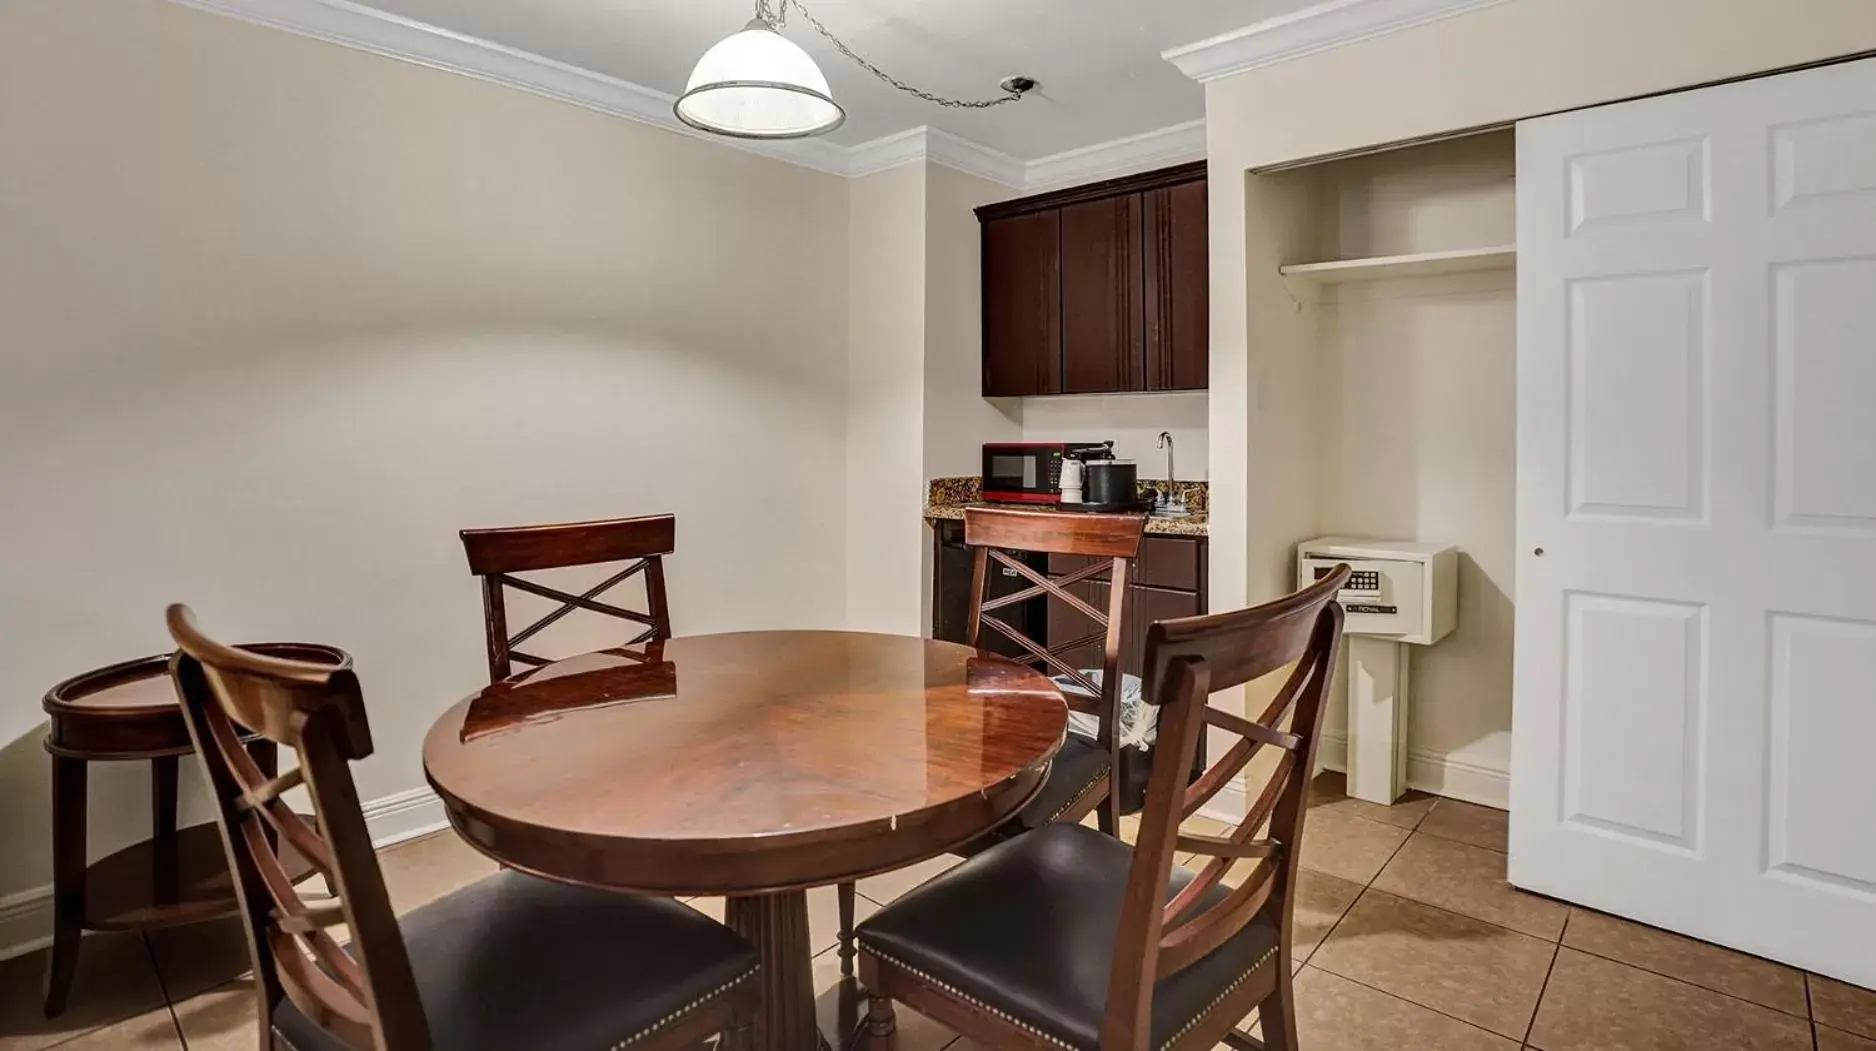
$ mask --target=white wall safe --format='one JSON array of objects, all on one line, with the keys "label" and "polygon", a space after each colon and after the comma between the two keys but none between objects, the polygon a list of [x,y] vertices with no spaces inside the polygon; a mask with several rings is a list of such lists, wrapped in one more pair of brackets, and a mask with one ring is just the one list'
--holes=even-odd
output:
[{"label": "white wall safe", "polygon": [[1456,624],[1458,551],[1451,545],[1412,541],[1325,537],[1300,544],[1297,553],[1298,587],[1309,586],[1343,562],[1351,566],[1352,576],[1337,597],[1346,614],[1348,722],[1347,792],[1351,797],[1390,805],[1405,791],[1410,645],[1433,645],[1450,633]]}]

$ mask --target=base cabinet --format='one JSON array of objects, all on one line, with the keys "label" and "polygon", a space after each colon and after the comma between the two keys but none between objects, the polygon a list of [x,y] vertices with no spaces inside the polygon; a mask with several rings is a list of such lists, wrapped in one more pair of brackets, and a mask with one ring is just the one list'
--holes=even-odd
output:
[{"label": "base cabinet", "polygon": [[[1150,536],[1145,539],[1129,585],[1129,600],[1122,630],[1122,672],[1139,676],[1143,667],[1146,633],[1154,621],[1205,614],[1206,544],[1205,538]],[[967,628],[971,580],[971,550],[964,545],[962,522],[942,521],[934,523],[936,555],[933,594],[934,638],[964,643]],[[1093,634],[1099,629],[1093,620],[1061,599],[1037,599],[998,614],[1053,648]],[[1031,565],[1058,577],[1086,566],[1088,559],[1056,555],[1031,557]],[[1096,639],[1063,654],[1080,669],[1101,668],[1102,643]],[[1087,581],[1072,588],[1079,598],[1104,611],[1110,598],[1106,581]],[[992,596],[1018,590],[1023,582],[1012,572],[994,566],[990,587]],[[1011,657],[1021,652],[994,632],[986,632],[983,642],[991,650]]]}]

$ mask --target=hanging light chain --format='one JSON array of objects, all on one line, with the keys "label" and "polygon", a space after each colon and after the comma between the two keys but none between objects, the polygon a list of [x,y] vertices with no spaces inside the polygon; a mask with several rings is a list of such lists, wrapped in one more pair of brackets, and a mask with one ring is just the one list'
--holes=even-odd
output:
[{"label": "hanging light chain", "polygon": [[810,26],[849,59],[882,81],[898,90],[942,107],[958,109],[985,109],[1021,100],[1024,93],[1012,90],[997,98],[981,100],[962,100],[939,95],[912,86],[888,74],[856,53],[812,15],[799,0],[755,0],[756,17],[776,30],[785,27],[788,7],[792,6]]}]

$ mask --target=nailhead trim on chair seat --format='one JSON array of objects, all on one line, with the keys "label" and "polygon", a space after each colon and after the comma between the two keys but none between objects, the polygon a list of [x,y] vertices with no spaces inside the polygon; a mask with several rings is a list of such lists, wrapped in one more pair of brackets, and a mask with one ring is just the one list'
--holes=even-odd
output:
[{"label": "nailhead trim on chair seat", "polygon": [[[860,946],[862,950],[920,979],[1021,1029],[1068,1051],[1083,1051],[1064,1041],[975,998],[952,986],[867,944],[862,939]],[[1278,950],[1273,946],[1160,1046],[1159,1051],[1165,1051],[1190,1031],[1233,992],[1265,965]]]},{"label": "nailhead trim on chair seat", "polygon": [[1094,786],[1105,776],[1109,775],[1109,768],[1104,766],[1073,795],[1054,813],[1048,818],[1048,823],[1052,823],[1058,820],[1083,799]]},{"label": "nailhead trim on chair seat", "polygon": [[1190,1031],[1233,992],[1264,966],[1277,951],[1278,947],[1274,946],[1243,972],[1192,1018],[1161,1045],[1158,1051],[1165,1051]]},{"label": "nailhead trim on chair seat", "polygon": [[612,1047],[614,1051],[619,1051],[661,1029],[704,1004],[709,1002],[755,975],[761,969],[758,965],[672,1012]]},{"label": "nailhead trim on chair seat", "polygon": [[1068,1051],[1080,1051],[1071,1045],[999,1010],[928,974],[870,946],[861,939],[860,949],[920,979],[1017,1027]]},{"label": "nailhead trim on chair seat", "polygon": [[[617,1044],[613,1045],[613,1051],[625,1048],[643,1039],[754,976],[761,968],[757,965],[735,978],[672,1012]],[[276,1043],[288,1051],[299,1051],[287,1038],[276,1029],[271,1030]]]}]

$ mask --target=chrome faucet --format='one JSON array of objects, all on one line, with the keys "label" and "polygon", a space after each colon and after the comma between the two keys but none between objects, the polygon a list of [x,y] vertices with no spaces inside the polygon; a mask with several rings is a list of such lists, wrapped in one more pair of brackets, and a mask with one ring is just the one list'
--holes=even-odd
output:
[{"label": "chrome faucet", "polygon": [[1155,513],[1173,516],[1183,516],[1189,513],[1182,496],[1175,495],[1174,439],[1170,431],[1162,431],[1159,435],[1156,447],[1166,450],[1166,474],[1165,487],[1159,491],[1156,501]]}]

